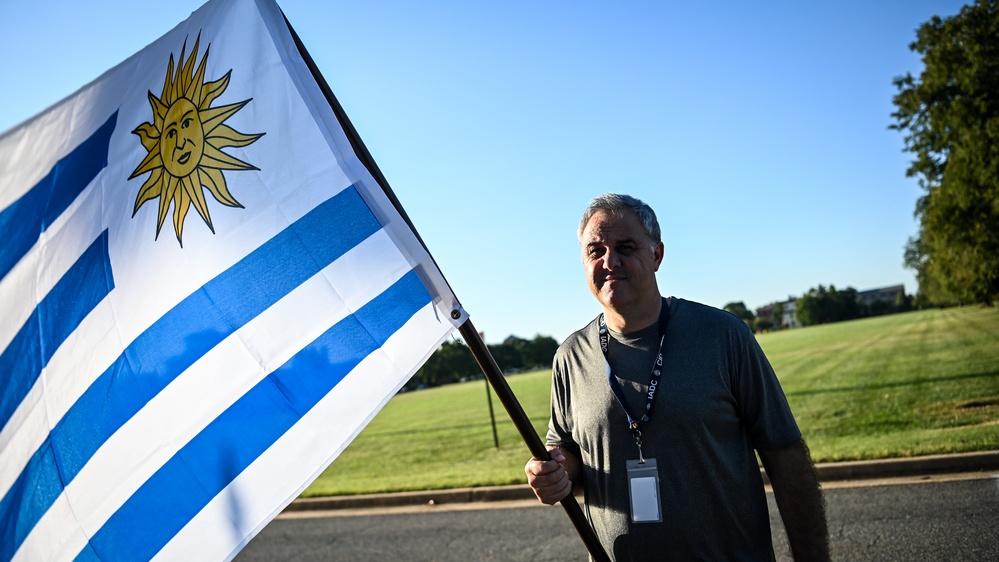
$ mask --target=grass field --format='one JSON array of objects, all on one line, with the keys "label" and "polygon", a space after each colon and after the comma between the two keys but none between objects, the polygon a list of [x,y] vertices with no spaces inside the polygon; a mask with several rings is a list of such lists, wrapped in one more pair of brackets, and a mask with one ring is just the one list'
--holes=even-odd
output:
[{"label": "grass field", "polygon": [[[999,449],[999,309],[966,307],[921,311],[760,335],[760,342],[774,366],[816,462],[911,456]],[[331,466],[302,495],[313,496],[510,484],[524,482],[522,468],[530,454],[497,399],[493,397],[500,447],[495,449],[489,417],[485,384],[482,380],[397,395]],[[509,376],[508,381],[539,434],[544,435],[548,419],[549,372],[536,372]]]}]

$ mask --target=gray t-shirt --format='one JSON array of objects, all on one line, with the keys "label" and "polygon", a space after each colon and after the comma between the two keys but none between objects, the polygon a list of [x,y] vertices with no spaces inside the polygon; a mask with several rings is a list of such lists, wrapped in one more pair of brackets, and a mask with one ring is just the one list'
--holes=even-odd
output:
[{"label": "gray t-shirt", "polygon": [[[554,359],[550,423],[547,441],[577,453],[583,464],[587,516],[607,552],[614,560],[772,560],[768,507],[754,448],[765,451],[782,448],[802,438],[773,370],[748,327],[729,313],[689,301],[669,298],[670,316],[664,347],[664,368],[649,421],[642,426],[643,456],[658,460],[663,523],[630,523],[626,461],[638,458],[637,446],[628,426],[626,414],[611,391],[607,376],[607,365],[599,345],[598,319],[571,335],[560,347]],[[612,333],[609,351],[612,372],[621,385],[629,411],[640,418],[659,345],[658,326],[627,335]]]}]

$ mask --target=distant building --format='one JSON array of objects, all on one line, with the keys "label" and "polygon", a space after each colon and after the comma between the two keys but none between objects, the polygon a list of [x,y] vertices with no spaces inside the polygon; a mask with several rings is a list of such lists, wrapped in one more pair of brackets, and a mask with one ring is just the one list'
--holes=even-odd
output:
[{"label": "distant building", "polygon": [[887,303],[893,306],[898,302],[899,295],[905,295],[904,285],[901,284],[882,288],[868,290],[856,293],[858,302],[864,305],[870,306],[875,303],[880,302]]},{"label": "distant building", "polygon": [[[796,305],[796,298],[788,296],[788,300],[778,303],[769,303],[761,307],[757,308],[755,312],[758,322],[762,320],[770,323],[774,329],[779,329],[796,327],[799,325],[795,317]],[[777,317],[777,312],[778,306],[781,307],[781,312],[780,317]]]},{"label": "distant building", "polygon": [[770,303],[754,310],[758,321],[762,320],[775,324],[773,316],[774,315],[775,303]]},{"label": "distant building", "polygon": [[782,316],[780,320],[780,324],[782,328],[793,328],[800,327],[796,315],[796,298],[790,298],[782,303]]},{"label": "distant building", "polygon": [[[857,292],[857,302],[868,309],[872,315],[886,314],[894,311],[900,296],[905,297],[904,285],[899,284],[885,287]],[[756,309],[757,318],[769,320],[776,328],[795,328],[800,326],[796,316],[796,308],[797,298],[789,296],[787,300],[777,303],[771,303]],[[775,318],[775,312],[779,305],[781,312],[780,318]]]}]

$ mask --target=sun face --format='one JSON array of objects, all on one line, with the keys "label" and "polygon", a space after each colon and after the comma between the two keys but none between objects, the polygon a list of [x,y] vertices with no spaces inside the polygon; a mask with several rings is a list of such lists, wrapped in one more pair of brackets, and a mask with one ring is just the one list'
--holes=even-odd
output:
[{"label": "sun face", "polygon": [[259,170],[254,166],[221,151],[223,147],[245,147],[265,134],[242,134],[223,123],[253,99],[213,108],[210,104],[223,93],[229,84],[231,70],[218,80],[205,83],[204,77],[210,44],[195,71],[194,65],[200,42],[199,36],[189,57],[185,60],[186,41],[175,72],[173,55],[169,60],[161,97],[148,93],[154,121],[140,124],[132,133],[138,135],[148,154],[132,173],[129,180],[146,173],[150,174],[138,192],[133,209],[133,218],[144,203],[159,198],[156,233],[157,239],[172,203],[173,207],[173,224],[178,241],[181,245],[185,219],[192,204],[210,230],[214,233],[205,193],[206,189],[218,202],[230,207],[243,208],[229,191],[222,170]]},{"label": "sun face", "polygon": [[174,103],[167,111],[163,126],[159,149],[161,158],[164,166],[169,173],[175,177],[186,177],[194,171],[201,160],[205,138],[197,107],[187,99],[181,98]]}]

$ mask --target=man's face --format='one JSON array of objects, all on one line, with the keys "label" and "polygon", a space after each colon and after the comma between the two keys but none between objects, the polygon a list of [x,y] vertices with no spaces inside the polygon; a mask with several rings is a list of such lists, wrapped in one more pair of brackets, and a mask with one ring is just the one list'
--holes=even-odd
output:
[{"label": "man's face", "polygon": [[583,264],[587,274],[590,290],[604,307],[624,313],[628,312],[628,306],[647,302],[652,298],[660,298],[655,276],[663,257],[663,246],[661,242],[652,249],[652,240],[646,233],[638,218],[632,213],[625,213],[619,218],[599,210],[590,219],[584,228],[581,239],[583,254]]}]

